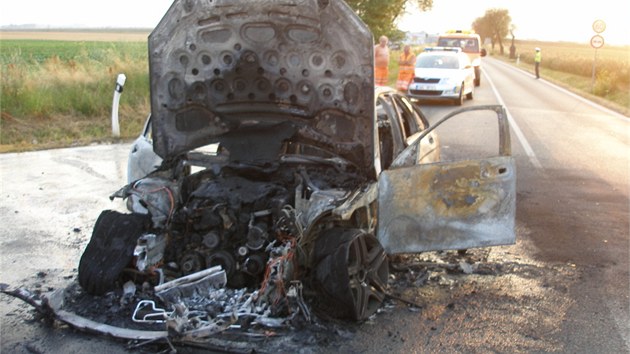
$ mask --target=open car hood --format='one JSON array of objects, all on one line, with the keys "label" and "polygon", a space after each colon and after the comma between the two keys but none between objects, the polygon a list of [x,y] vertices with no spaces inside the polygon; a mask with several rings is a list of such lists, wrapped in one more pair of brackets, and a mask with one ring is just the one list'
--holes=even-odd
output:
[{"label": "open car hood", "polygon": [[277,159],[285,142],[296,142],[320,147],[352,162],[362,168],[369,169],[373,160],[374,93],[373,86],[373,42],[371,32],[342,0],[224,0],[204,1],[176,0],[149,37],[149,52],[152,124],[155,152],[166,160],[200,146],[218,142],[227,150],[232,161],[268,162]]}]

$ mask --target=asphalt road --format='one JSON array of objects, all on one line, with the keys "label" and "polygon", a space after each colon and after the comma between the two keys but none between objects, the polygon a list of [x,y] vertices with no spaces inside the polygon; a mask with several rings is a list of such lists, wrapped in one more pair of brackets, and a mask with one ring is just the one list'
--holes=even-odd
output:
[{"label": "asphalt road", "polygon": [[[542,79],[537,81],[534,76],[492,58],[485,58],[482,86],[476,89],[474,101],[466,101],[464,105],[497,103],[505,105],[510,115],[513,153],[517,160],[517,217],[518,239],[532,242],[531,257],[548,265],[570,265],[575,271],[576,280],[571,283],[566,294],[572,303],[563,316],[561,331],[557,335],[562,344],[558,349],[563,352],[626,352],[630,350],[629,284],[630,216],[630,118],[617,114],[574,95]],[[425,105],[424,112],[433,120],[453,108],[446,105]]]},{"label": "asphalt road", "polygon": [[527,159],[521,162],[518,187],[519,197],[517,219],[531,230],[530,237],[536,247],[536,258],[546,262],[575,264],[580,276],[567,293],[575,303],[568,311],[561,335],[565,352],[628,352],[630,348],[630,278],[629,274],[630,228],[630,119],[595,107],[588,102],[562,92],[556,88],[521,72],[512,75],[512,69],[499,62],[488,61],[486,72],[493,80],[524,138],[520,142]]},{"label": "asphalt road", "polygon": [[[512,149],[517,161],[517,245],[472,251],[463,258],[451,253],[433,253],[403,260],[392,276],[392,292],[422,305],[419,309],[390,301],[374,319],[359,325],[347,325],[336,342],[312,343],[304,352],[510,352],[622,353],[630,351],[629,266],[630,236],[630,119],[604,110],[529,75],[490,58],[485,58],[481,87],[476,88],[474,100],[465,102],[464,106],[499,103],[507,107],[512,125]],[[124,184],[128,145],[121,144],[0,155],[1,198],[0,211],[0,282],[44,291],[64,286],[75,277],[79,257],[90,236],[93,222],[102,209],[124,209],[121,201],[109,202],[108,196]],[[107,353],[124,351],[124,343],[78,333],[63,326],[48,326],[37,320],[28,305],[0,294],[0,351],[5,352],[32,353]],[[490,122],[472,119],[464,125],[446,126],[442,142],[445,154],[476,151],[468,147],[474,144],[496,146]],[[422,104],[425,114],[433,121],[455,108],[449,104],[429,102]],[[458,266],[462,261],[474,267],[472,272],[426,266],[427,261]]]}]

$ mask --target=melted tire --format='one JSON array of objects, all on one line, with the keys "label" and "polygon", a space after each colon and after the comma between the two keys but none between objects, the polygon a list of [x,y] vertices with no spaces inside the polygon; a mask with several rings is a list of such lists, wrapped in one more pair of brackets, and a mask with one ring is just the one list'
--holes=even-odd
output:
[{"label": "melted tire", "polygon": [[117,280],[125,267],[129,265],[133,258],[133,252],[138,239],[147,228],[150,219],[147,215],[137,214],[124,214],[110,210],[105,210],[100,215],[95,224],[92,236],[80,260],[78,271],[79,284],[88,293],[94,295],[101,295],[114,289]]},{"label": "melted tire", "polygon": [[319,261],[315,269],[315,277],[326,305],[336,317],[361,321],[366,319],[378,310],[386,296],[386,291],[389,274],[389,266],[384,250],[374,235],[357,229],[333,229],[328,235],[319,239],[314,258]]}]

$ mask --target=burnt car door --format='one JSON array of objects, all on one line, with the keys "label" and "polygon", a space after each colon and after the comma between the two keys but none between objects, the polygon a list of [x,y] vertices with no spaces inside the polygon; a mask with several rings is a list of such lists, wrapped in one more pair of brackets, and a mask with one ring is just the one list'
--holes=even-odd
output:
[{"label": "burnt car door", "polygon": [[[515,162],[511,154],[509,126],[504,108],[500,106],[476,106],[454,111],[420,134],[418,138],[393,160],[389,168],[379,175],[379,213],[378,238],[387,253],[392,254],[442,250],[452,250],[511,244],[515,243]],[[429,137],[432,131],[445,121],[462,117],[461,113],[481,110],[492,110],[497,116],[499,135],[499,155],[486,158],[447,162],[418,164],[423,148],[422,140]]]}]

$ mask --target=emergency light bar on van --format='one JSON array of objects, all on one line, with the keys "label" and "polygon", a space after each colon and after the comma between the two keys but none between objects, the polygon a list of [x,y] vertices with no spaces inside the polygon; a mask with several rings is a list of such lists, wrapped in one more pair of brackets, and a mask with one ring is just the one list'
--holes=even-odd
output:
[{"label": "emergency light bar on van", "polygon": [[427,47],[423,49],[426,52],[448,51],[453,52],[460,52],[463,50],[459,47]]},{"label": "emergency light bar on van", "polygon": [[477,33],[473,30],[449,30],[444,33],[448,34],[473,34]]}]

